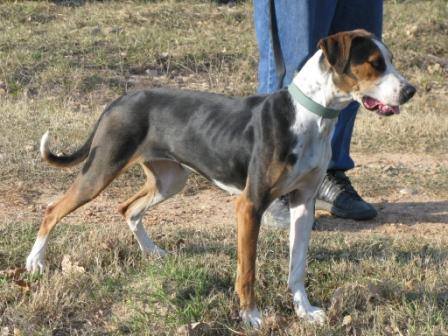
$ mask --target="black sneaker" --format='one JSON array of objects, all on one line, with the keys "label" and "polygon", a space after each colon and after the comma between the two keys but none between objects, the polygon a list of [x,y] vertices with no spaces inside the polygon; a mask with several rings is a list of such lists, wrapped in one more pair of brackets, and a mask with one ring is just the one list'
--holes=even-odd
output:
[{"label": "black sneaker", "polygon": [[353,187],[349,179],[345,174],[344,171],[335,170],[333,171],[328,171],[323,181],[319,187],[317,196],[316,205],[316,210],[324,210],[328,211],[337,217],[346,218],[357,220],[364,220],[371,219],[377,216],[377,212],[373,206],[362,199]]},{"label": "black sneaker", "polygon": [[282,197],[272,202],[270,206],[266,210],[263,215],[261,220],[261,224],[276,228],[285,229],[289,228],[290,222],[290,217],[288,201],[287,197]]},{"label": "black sneaker", "polygon": [[[290,225],[290,215],[288,197],[284,196],[275,200],[268,208],[263,215],[261,220],[261,224],[270,227],[282,229],[288,229]],[[316,229],[319,223],[315,220],[313,224],[313,229]]]}]

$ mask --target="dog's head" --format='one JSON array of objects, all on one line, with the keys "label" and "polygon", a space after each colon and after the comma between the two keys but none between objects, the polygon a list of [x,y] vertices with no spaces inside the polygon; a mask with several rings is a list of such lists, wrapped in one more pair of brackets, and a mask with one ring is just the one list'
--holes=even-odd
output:
[{"label": "dog's head", "polygon": [[318,46],[323,52],[326,64],[334,74],[334,84],[342,91],[351,94],[352,98],[360,103],[368,110],[373,110],[382,115],[399,114],[399,105],[404,104],[415,94],[416,90],[397,70],[392,62],[393,56],[387,47],[370,33],[364,30],[355,30],[335,34],[319,41]]}]

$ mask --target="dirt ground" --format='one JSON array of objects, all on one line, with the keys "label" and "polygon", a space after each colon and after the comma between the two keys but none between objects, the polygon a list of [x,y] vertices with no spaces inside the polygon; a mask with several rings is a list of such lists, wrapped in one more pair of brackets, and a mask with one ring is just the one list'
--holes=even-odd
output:
[{"label": "dirt ground", "polygon": [[[346,231],[370,234],[376,232],[381,233],[438,236],[448,231],[448,201],[446,197],[438,197],[419,190],[419,185],[408,185],[404,184],[384,194],[364,198],[375,206],[380,214],[374,219],[360,222],[337,218],[324,211],[317,211],[316,215],[320,224],[317,229],[323,231]],[[235,225],[233,197],[211,184],[201,180],[201,186],[191,183],[179,194],[153,209],[146,217],[146,225],[156,225],[161,222],[173,223],[194,222],[201,227],[205,227],[209,221],[226,225]],[[22,182],[18,182],[0,193],[0,218],[39,219],[45,206],[63,190],[56,190],[42,181],[42,183],[37,183],[30,189]],[[396,167],[411,170],[416,174],[420,171],[429,171],[438,165],[448,167],[448,155],[431,156],[407,154],[388,154],[366,155],[355,153],[356,167],[351,174],[353,179],[363,174],[362,169],[366,167],[379,167],[382,174],[387,174]],[[129,181],[126,189],[121,186],[112,185],[94,201],[71,216],[93,216],[101,221],[102,215],[119,217],[115,206],[136,188]],[[369,187],[358,183],[357,188],[361,192]],[[144,180],[132,176],[131,181],[137,184]],[[375,183],[375,175],[368,183]],[[31,211],[23,211],[24,207]]]}]

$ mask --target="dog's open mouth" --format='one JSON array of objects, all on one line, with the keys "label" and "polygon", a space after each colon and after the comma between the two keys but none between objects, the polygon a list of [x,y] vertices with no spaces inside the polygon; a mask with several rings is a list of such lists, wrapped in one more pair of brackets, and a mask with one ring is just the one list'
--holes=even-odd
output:
[{"label": "dog's open mouth", "polygon": [[364,107],[369,110],[374,111],[381,115],[388,116],[395,114],[399,114],[400,110],[399,106],[395,106],[387,105],[383,103],[378,100],[368,96],[364,96],[362,100]]}]

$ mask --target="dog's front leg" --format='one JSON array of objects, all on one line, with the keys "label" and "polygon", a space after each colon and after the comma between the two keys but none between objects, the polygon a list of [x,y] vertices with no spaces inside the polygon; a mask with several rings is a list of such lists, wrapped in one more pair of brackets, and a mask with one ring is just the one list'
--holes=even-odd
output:
[{"label": "dog's front leg", "polygon": [[254,289],[257,241],[260,227],[260,218],[258,210],[245,193],[238,197],[236,202],[237,224],[238,225],[237,232],[237,269],[236,290],[239,296],[240,302],[240,315],[244,322],[249,324],[255,328],[260,328],[262,323],[261,315],[256,304]]},{"label": "dog's front leg", "polygon": [[310,198],[305,201],[300,196],[298,192],[291,194],[289,198],[291,222],[290,225],[290,260],[288,285],[293,295],[294,307],[297,315],[311,322],[322,324],[325,320],[325,314],[323,310],[310,304],[306,293],[304,283],[306,272],[306,260],[310,236],[314,220],[314,198]]}]

